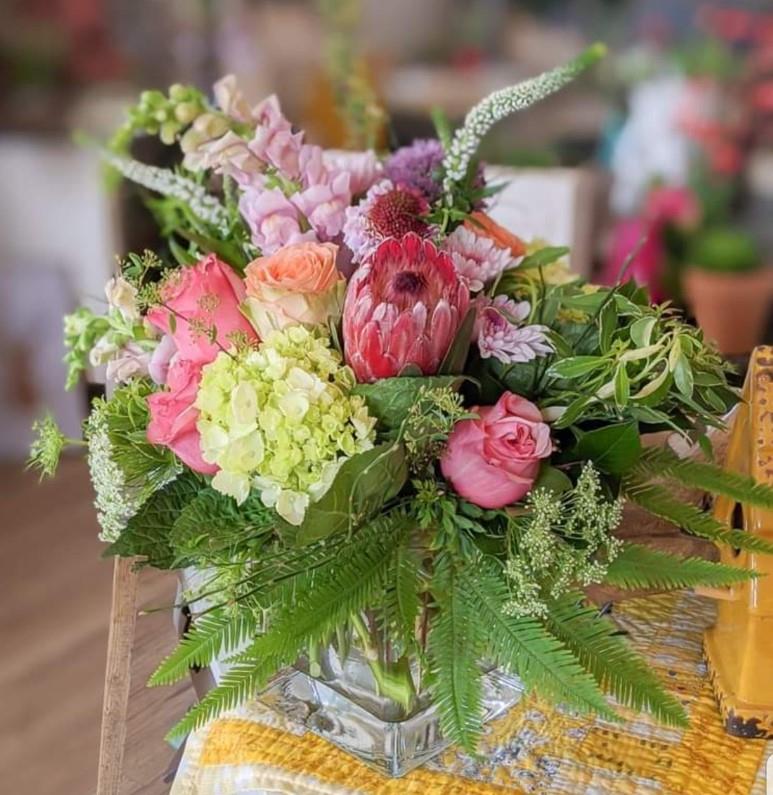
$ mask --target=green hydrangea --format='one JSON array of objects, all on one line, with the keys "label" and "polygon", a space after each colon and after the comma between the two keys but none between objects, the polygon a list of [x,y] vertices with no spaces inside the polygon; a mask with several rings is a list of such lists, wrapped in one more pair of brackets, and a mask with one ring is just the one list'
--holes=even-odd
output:
[{"label": "green hydrangea", "polygon": [[273,332],[256,349],[244,348],[222,353],[204,368],[195,406],[201,411],[198,423],[204,460],[220,467],[212,482],[213,488],[243,503],[252,488],[258,489],[265,504],[273,507],[289,522],[300,525],[308,505],[327,491],[344,459],[373,446],[375,419],[369,416],[363,398],[349,394],[356,381],[323,332],[296,325]]}]

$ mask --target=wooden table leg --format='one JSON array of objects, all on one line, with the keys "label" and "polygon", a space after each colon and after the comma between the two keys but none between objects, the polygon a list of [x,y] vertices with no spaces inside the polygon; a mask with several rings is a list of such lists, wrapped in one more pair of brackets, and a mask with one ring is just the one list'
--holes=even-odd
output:
[{"label": "wooden table leg", "polygon": [[139,575],[135,568],[136,559],[116,557],[114,565],[113,589],[105,681],[97,787],[96,795],[119,795],[126,735],[128,702],[131,682],[131,660],[136,624]]}]

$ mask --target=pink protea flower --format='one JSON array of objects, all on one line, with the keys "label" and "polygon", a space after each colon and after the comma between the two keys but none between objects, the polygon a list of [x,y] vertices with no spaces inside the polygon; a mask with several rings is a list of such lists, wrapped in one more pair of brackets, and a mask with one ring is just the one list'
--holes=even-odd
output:
[{"label": "pink protea flower", "polygon": [[399,239],[411,232],[419,237],[428,237],[432,232],[432,228],[424,218],[429,210],[429,204],[417,189],[395,185],[388,179],[373,185],[360,205],[347,208],[344,229],[344,241],[354,254],[354,259],[359,262],[364,262],[384,240],[391,238]]},{"label": "pink protea flower", "polygon": [[467,279],[471,292],[481,291],[487,283],[493,280],[512,264],[513,257],[509,249],[500,247],[490,238],[480,235],[463,226],[459,226],[444,240],[443,247],[450,256],[459,273]]},{"label": "pink protea flower", "polygon": [[426,375],[436,373],[469,307],[469,291],[464,279],[457,273],[449,256],[415,233],[408,233],[400,239],[389,239],[381,244],[370,259],[355,272],[348,285],[343,316],[343,333],[346,359],[360,382],[370,382],[398,375],[407,365],[415,365]]}]

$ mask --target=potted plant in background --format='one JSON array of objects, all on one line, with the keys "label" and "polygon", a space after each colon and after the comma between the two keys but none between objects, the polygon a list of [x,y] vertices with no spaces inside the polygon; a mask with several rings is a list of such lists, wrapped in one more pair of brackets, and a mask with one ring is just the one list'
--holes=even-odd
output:
[{"label": "potted plant in background", "polygon": [[699,234],[690,246],[689,265],[682,276],[685,298],[706,336],[715,342],[722,353],[727,355],[748,353],[762,338],[768,316],[773,283],[770,270],[764,266],[759,249],[754,239],[747,232],[729,227],[716,227]]}]

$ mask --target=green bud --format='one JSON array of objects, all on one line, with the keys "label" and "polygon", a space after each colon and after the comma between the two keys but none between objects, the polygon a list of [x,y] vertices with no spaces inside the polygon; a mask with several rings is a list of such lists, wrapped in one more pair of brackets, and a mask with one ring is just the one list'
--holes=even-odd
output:
[{"label": "green bud", "polygon": [[175,101],[181,101],[185,100],[189,92],[189,88],[179,83],[176,83],[169,87],[169,98]]},{"label": "green bud", "polygon": [[195,120],[200,113],[200,108],[195,103],[189,102],[183,102],[176,106],[174,113],[176,120],[183,124],[189,124]]},{"label": "green bud", "polygon": [[164,144],[169,145],[174,144],[179,127],[177,123],[173,121],[167,121],[161,125],[160,132],[160,139]]},{"label": "green bud", "polygon": [[165,122],[169,120],[169,112],[165,109],[161,109],[153,113],[153,118],[157,121],[161,123]]}]

